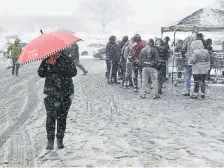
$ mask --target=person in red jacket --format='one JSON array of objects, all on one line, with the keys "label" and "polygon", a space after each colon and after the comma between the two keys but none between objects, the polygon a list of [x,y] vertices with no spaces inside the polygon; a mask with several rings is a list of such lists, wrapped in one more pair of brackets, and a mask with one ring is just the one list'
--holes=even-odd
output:
[{"label": "person in red jacket", "polygon": [[134,91],[137,92],[138,92],[138,77],[139,71],[141,76],[142,68],[143,67],[141,67],[139,62],[141,50],[145,47],[146,47],[147,42],[142,40],[140,35],[139,34],[135,34],[134,37],[134,43],[130,46],[129,57],[128,57],[132,64],[133,70],[133,75],[134,87]]}]

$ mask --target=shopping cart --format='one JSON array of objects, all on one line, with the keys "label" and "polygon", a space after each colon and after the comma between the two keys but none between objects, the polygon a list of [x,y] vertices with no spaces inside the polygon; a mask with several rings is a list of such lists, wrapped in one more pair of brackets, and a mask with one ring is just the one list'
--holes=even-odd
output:
[{"label": "shopping cart", "polygon": [[211,78],[213,83],[223,83],[224,81],[224,53],[220,51],[215,51],[217,52],[214,52],[211,58],[211,60],[212,70],[213,70],[211,74]]},{"label": "shopping cart", "polygon": [[181,53],[175,53],[173,59],[172,57],[173,61],[172,70],[172,74],[174,82],[174,86],[176,86],[180,83],[184,83],[184,61],[182,56]]}]

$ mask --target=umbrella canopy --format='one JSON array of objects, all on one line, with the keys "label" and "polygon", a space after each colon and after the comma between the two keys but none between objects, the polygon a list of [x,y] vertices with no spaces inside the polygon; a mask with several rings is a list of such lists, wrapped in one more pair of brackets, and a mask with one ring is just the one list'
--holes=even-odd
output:
[{"label": "umbrella canopy", "polygon": [[40,60],[46,58],[51,55],[57,52],[61,51],[65,49],[71,44],[75,42],[80,41],[81,39],[69,33],[65,32],[53,32],[49,33],[43,34],[38,37],[34,39],[25,46],[23,50],[18,59],[18,62],[21,64],[25,64],[36,60]]}]

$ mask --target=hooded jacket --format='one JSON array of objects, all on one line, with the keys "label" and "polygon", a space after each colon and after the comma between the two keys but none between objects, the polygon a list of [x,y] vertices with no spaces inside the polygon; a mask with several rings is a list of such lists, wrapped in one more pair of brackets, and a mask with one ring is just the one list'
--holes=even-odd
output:
[{"label": "hooded jacket", "polygon": [[20,39],[18,38],[16,38],[15,42],[9,46],[7,50],[7,54],[9,54],[11,50],[11,55],[7,57],[10,58],[14,61],[18,61],[17,60],[20,55],[22,51],[22,46],[18,43],[20,43]]},{"label": "hooded jacket", "polygon": [[110,40],[106,46],[106,59],[108,60],[112,60],[114,62],[119,62],[120,58],[120,51],[118,45],[117,46],[116,42],[112,42]]},{"label": "hooded jacket", "polygon": [[189,64],[192,64],[192,74],[207,74],[208,71],[210,67],[210,55],[208,51],[209,50],[204,49],[204,48],[203,44],[201,40],[197,40],[192,42],[190,48],[191,46],[192,54],[189,59]]}]

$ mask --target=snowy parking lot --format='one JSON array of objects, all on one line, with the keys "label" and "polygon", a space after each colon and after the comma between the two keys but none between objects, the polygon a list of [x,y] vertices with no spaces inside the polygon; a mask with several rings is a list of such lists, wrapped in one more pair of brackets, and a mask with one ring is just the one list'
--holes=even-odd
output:
[{"label": "snowy parking lot", "polygon": [[206,100],[192,100],[187,97],[180,96],[184,85],[179,85],[176,88],[167,82],[162,99],[156,100],[149,98],[145,100],[140,99],[139,94],[134,93],[131,89],[124,90],[119,85],[113,86],[107,84],[105,77],[105,61],[94,59],[84,59],[80,61],[88,69],[89,74],[84,77],[79,69],[78,74],[74,79],[75,91],[75,97],[71,108],[68,115],[68,119],[67,128],[65,136],[65,149],[61,150],[56,149],[51,152],[45,153],[46,141],[45,121],[46,117],[42,94],[43,88],[44,80],[38,77],[37,70],[40,62],[35,62],[22,67],[18,77],[11,76],[11,69],[6,69],[2,64],[0,70],[0,123],[1,127],[0,132],[0,167],[14,167],[18,166],[25,167],[75,167],[86,166],[90,167],[103,166],[135,166],[139,167],[164,166],[203,167],[207,166],[216,167],[224,167],[224,104],[223,87],[208,86],[207,91]]}]

